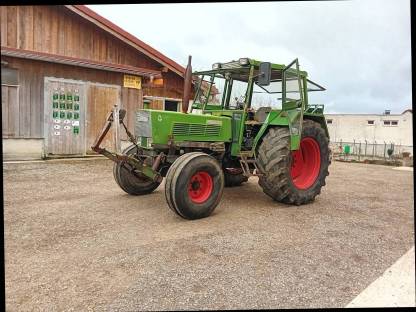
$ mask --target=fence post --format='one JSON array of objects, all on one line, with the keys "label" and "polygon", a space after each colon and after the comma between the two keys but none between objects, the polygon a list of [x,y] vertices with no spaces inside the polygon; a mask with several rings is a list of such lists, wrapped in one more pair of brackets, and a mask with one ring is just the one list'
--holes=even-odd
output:
[{"label": "fence post", "polygon": [[355,139],[353,139],[353,151],[352,155],[354,155],[355,154],[356,156],[356,150],[355,143]]},{"label": "fence post", "polygon": [[364,155],[366,158],[367,146],[367,141],[365,138],[365,155]]},{"label": "fence post", "polygon": [[358,161],[360,161],[361,151],[361,140],[359,143],[359,150],[358,157]]},{"label": "fence post", "polygon": [[384,155],[383,156],[385,161],[386,157],[385,158],[386,150],[386,142],[384,141],[383,140],[384,144]]}]

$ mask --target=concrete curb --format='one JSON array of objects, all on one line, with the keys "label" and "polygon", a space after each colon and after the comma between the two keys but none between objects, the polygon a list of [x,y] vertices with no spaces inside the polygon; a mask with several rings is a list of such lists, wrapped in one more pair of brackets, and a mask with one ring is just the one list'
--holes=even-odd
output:
[{"label": "concrete curb", "polygon": [[366,307],[415,307],[415,252],[414,245],[411,249],[389,268],[377,279],[372,283],[362,292],[346,306],[347,308]]},{"label": "concrete curb", "polygon": [[404,167],[393,167],[392,169],[396,170],[405,171],[413,171],[413,167],[406,167],[402,166]]}]

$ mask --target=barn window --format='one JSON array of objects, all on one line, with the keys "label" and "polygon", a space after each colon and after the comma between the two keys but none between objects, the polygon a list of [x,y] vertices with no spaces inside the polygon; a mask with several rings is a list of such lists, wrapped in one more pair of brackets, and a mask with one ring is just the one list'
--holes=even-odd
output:
[{"label": "barn window", "polygon": [[374,120],[367,120],[367,124],[370,125],[374,125]]},{"label": "barn window", "polygon": [[397,126],[398,125],[398,121],[391,121],[391,125],[393,126]]},{"label": "barn window", "polygon": [[392,123],[390,121],[386,120],[382,123],[385,125],[389,125]]},{"label": "barn window", "polygon": [[18,81],[18,70],[16,69],[11,68],[3,66],[1,66],[1,84],[3,85],[16,86],[19,84]]},{"label": "barn window", "polygon": [[164,110],[169,111],[176,111],[174,112],[178,111],[178,101],[165,100],[164,105]]},{"label": "barn window", "polygon": [[332,124],[332,119],[327,119],[327,124]]}]

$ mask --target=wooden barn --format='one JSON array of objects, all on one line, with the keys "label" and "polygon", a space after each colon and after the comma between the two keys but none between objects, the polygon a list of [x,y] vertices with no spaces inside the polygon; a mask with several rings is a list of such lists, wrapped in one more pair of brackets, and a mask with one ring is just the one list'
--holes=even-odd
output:
[{"label": "wooden barn", "polygon": [[[127,109],[127,126],[132,129],[136,110],[143,107],[179,111],[183,94],[183,67],[124,30],[82,5],[66,5],[64,6],[1,6],[1,75],[3,158],[8,159],[23,159],[62,156],[83,156],[94,153],[89,149],[103,124],[108,111],[116,104]],[[112,134],[104,145],[111,145]],[[127,139],[123,131],[121,138]]]}]

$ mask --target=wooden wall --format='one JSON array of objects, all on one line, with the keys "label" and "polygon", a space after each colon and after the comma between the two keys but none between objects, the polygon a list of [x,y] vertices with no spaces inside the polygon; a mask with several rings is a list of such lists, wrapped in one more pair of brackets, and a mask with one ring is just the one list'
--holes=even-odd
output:
[{"label": "wooden wall", "polygon": [[[30,50],[102,62],[114,63],[152,69],[161,71],[162,65],[63,6],[0,6],[1,46],[19,49]],[[51,77],[87,81],[121,86],[121,106],[128,110],[127,122],[128,128],[133,129],[135,109],[142,107],[143,95],[181,99],[183,95],[183,78],[172,71],[162,73],[164,83],[162,87],[156,87],[149,85],[148,80],[142,78],[143,90],[123,88],[123,74],[53,63],[1,56],[2,61],[9,62],[8,67],[19,69],[19,84],[17,88],[2,86],[2,129],[4,138],[43,138],[44,116],[44,97],[43,93],[45,76]],[[122,139],[127,138],[122,131]]]},{"label": "wooden wall", "polygon": [[1,18],[1,45],[14,48],[30,50],[111,63],[124,64],[158,70],[163,66],[105,31],[66,8],[62,6],[0,6]]},{"label": "wooden wall", "polygon": [[170,98],[174,98],[183,99],[183,92],[184,84],[183,79],[176,79],[177,75],[173,72],[169,72],[164,75],[164,78],[168,81],[161,87],[155,86],[149,87],[145,85],[143,88],[143,94],[149,96],[160,96]]},{"label": "wooden wall", "polygon": [[[85,19],[63,6],[44,6],[0,6],[1,46],[55,54],[103,62],[127,65],[157,70],[161,70],[163,65],[147,56]],[[182,97],[183,89],[183,78],[175,73],[169,71],[163,74],[164,88],[144,88],[145,94],[165,97]]]},{"label": "wooden wall", "polygon": [[[51,77],[87,81],[122,86],[123,74],[59,64],[8,57],[1,58],[9,63],[9,67],[19,69],[19,74],[18,101],[10,100],[13,96],[13,92],[17,92],[10,89],[11,87],[2,86],[2,91],[7,88],[11,90],[7,94],[2,92],[2,129],[4,138],[43,138],[44,98],[44,77]],[[127,109],[129,115],[127,117],[127,124],[130,129],[133,129],[134,115],[135,110],[143,107],[142,100],[142,90],[121,87],[121,106]]]}]

